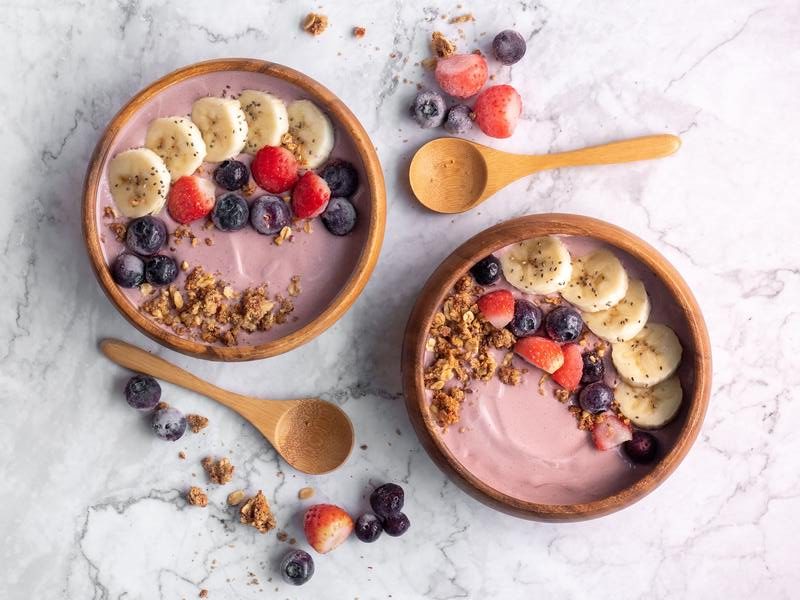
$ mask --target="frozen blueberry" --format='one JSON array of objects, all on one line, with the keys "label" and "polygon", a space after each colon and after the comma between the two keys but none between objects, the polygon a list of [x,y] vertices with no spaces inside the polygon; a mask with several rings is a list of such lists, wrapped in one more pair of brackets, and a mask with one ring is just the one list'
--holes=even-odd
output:
[{"label": "frozen blueberry", "polygon": [[333,197],[329,202],[325,210],[321,216],[321,220],[330,233],[337,236],[344,236],[351,232],[355,226],[357,218],[357,214],[355,209],[351,202],[345,198],[337,197]]},{"label": "frozen blueberry", "polygon": [[187,423],[186,416],[179,410],[171,407],[167,407],[156,410],[153,416],[152,426],[155,433],[159,438],[169,441],[175,441],[181,438],[186,429]]},{"label": "frozen blueberry", "polygon": [[658,440],[650,433],[638,430],[634,430],[632,439],[624,442],[623,448],[627,456],[634,462],[640,464],[649,464],[655,459],[658,452]]},{"label": "frozen blueberry", "polygon": [[121,253],[114,261],[111,266],[111,272],[113,280],[122,287],[131,288],[139,286],[144,281],[144,263],[142,259],[135,255],[128,253]]},{"label": "frozen blueberry", "polygon": [[322,170],[320,174],[329,186],[332,197],[350,197],[356,192],[359,182],[359,178],[358,173],[353,165],[348,162],[341,160],[333,160],[326,165]]},{"label": "frozen blueberry", "polygon": [[399,512],[403,508],[404,502],[404,492],[402,487],[393,483],[386,483],[375,489],[370,496],[370,504],[376,514],[384,518]]},{"label": "frozen blueberry", "polygon": [[582,355],[583,363],[583,370],[581,379],[581,383],[584,384],[593,383],[602,380],[604,375],[604,365],[601,357],[596,352],[592,351]]},{"label": "frozen blueberry", "polygon": [[453,106],[448,110],[444,124],[444,129],[450,133],[455,134],[463,134],[469,131],[473,127],[472,111],[470,107],[462,104],[458,104]]},{"label": "frozen blueberry", "polygon": [[248,183],[250,175],[248,167],[242,162],[235,160],[225,160],[215,170],[213,176],[215,182],[221,187],[227,190],[232,191],[240,190]]},{"label": "frozen blueberry", "polygon": [[156,253],[162,247],[165,242],[167,237],[166,226],[162,220],[151,216],[145,216],[130,221],[127,227],[125,243],[128,249],[137,254],[144,256],[148,256]]},{"label": "frozen blueberry", "polygon": [[422,128],[433,128],[441,125],[445,117],[445,102],[441,95],[434,91],[428,90],[422,90],[416,95],[410,109],[411,115]]},{"label": "frozen blueberry", "polygon": [[490,285],[496,282],[502,273],[502,267],[498,258],[493,255],[489,255],[474,265],[470,271],[478,284],[483,286]]},{"label": "frozen blueberry", "polygon": [[397,512],[388,516],[384,519],[383,526],[385,532],[389,535],[395,537],[403,535],[410,527],[410,521],[406,515],[401,512]]},{"label": "frozen blueberry", "polygon": [[498,61],[506,65],[510,65],[516,63],[523,57],[526,52],[526,42],[522,35],[511,29],[502,31],[496,35],[493,41],[492,46],[494,54]]},{"label": "frozen blueberry", "polygon": [[300,549],[296,549],[288,552],[282,560],[280,568],[281,575],[284,581],[292,585],[302,585],[308,581],[313,575],[315,570],[313,558],[306,552]]},{"label": "frozen blueberry", "polygon": [[555,341],[560,343],[571,342],[577,340],[581,333],[583,326],[583,321],[579,312],[571,307],[558,307],[551,311],[545,318],[545,329],[549,337]]},{"label": "frozen blueberry", "polygon": [[243,228],[247,223],[249,219],[249,208],[247,203],[243,197],[237,194],[231,193],[222,196],[217,199],[211,214],[211,220],[218,229],[222,231],[235,231]]},{"label": "frozen blueberry", "polygon": [[171,283],[177,278],[178,272],[178,266],[176,262],[172,257],[164,255],[157,255],[148,259],[145,263],[145,280],[152,285],[161,286],[167,285]]},{"label": "frozen blueberry", "polygon": [[377,540],[383,531],[383,527],[379,518],[374,513],[364,513],[355,521],[355,533],[358,539],[367,543],[371,543]]},{"label": "frozen blueberry", "polygon": [[582,409],[594,414],[599,414],[610,408],[614,398],[613,390],[608,386],[600,381],[586,385],[581,391],[579,395],[579,403]]},{"label": "frozen blueberry", "polygon": [[264,195],[254,200],[250,208],[250,221],[252,226],[260,233],[267,235],[273,235],[279,233],[282,228],[291,224],[291,210],[288,203],[279,197],[268,195]]},{"label": "frozen blueberry", "polygon": [[145,375],[134,375],[127,383],[125,389],[125,395],[127,403],[132,407],[141,411],[149,411],[155,408],[160,400],[161,394],[161,389],[159,383],[152,377]]},{"label": "frozen blueberry", "polygon": [[540,327],[542,320],[542,313],[541,309],[528,300],[522,299],[516,299],[514,305],[514,316],[508,328],[515,337],[519,338],[533,335]]}]

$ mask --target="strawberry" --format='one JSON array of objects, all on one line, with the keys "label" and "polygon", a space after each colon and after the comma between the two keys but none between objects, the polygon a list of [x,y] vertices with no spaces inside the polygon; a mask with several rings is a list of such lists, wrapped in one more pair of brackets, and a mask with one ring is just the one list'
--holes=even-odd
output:
[{"label": "strawberry", "polygon": [[514,299],[512,293],[507,290],[498,290],[485,294],[479,298],[477,304],[481,314],[488,321],[497,329],[502,329],[511,322],[514,316]]},{"label": "strawberry", "polygon": [[293,190],[292,195],[292,204],[294,215],[300,219],[307,219],[315,217],[319,215],[325,210],[331,195],[330,189],[325,180],[315,173],[311,171],[307,171],[298,181]]},{"label": "strawberry", "polygon": [[318,504],[310,507],[305,514],[304,521],[304,530],[308,542],[316,551],[322,554],[329,552],[344,542],[353,530],[354,524],[349,514],[340,507],[329,504]]},{"label": "strawberry", "polygon": [[525,337],[517,341],[514,347],[514,352],[531,364],[551,374],[558,370],[564,364],[564,356],[561,347],[555,342],[546,338],[535,336]]},{"label": "strawberry", "polygon": [[578,388],[583,374],[583,358],[580,344],[573,343],[562,346],[562,352],[564,356],[564,363],[558,370],[553,373],[552,378],[558,385],[571,392]]},{"label": "strawberry", "polygon": [[596,447],[600,450],[608,450],[616,447],[627,441],[632,440],[632,432],[630,426],[626,424],[610,411],[606,411],[595,418],[603,420],[596,422],[592,429],[592,437]]},{"label": "strawberry", "polygon": [[485,58],[478,54],[458,54],[445,58],[439,59],[436,66],[435,77],[441,89],[450,95],[459,98],[467,98],[476,94],[484,85],[488,77],[488,67]]},{"label": "strawberry", "polygon": [[170,216],[179,223],[185,224],[204,217],[210,213],[215,203],[215,187],[213,181],[192,175],[180,177],[172,185],[168,196],[167,207]]},{"label": "strawberry", "polygon": [[258,186],[270,193],[277,194],[291,189],[298,179],[298,164],[296,158],[286,149],[282,147],[265,146],[258,151],[251,165],[251,173]]},{"label": "strawberry", "polygon": [[512,135],[522,111],[522,101],[516,90],[511,85],[497,85],[488,88],[481,93],[476,100],[473,110],[476,116],[476,122],[481,130],[488,136],[498,138],[506,138]]}]

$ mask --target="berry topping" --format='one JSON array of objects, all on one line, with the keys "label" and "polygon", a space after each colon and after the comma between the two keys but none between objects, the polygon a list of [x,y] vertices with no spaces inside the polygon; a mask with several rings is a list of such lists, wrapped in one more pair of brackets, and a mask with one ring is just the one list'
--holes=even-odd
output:
[{"label": "berry topping", "polygon": [[475,264],[470,271],[478,284],[484,286],[490,285],[496,282],[502,274],[502,267],[499,259],[493,255],[489,255]]},{"label": "berry topping", "polygon": [[304,521],[304,530],[308,542],[317,552],[323,554],[331,551],[344,542],[353,530],[353,521],[349,514],[340,507],[329,504],[318,504],[310,507],[305,514]]},{"label": "berry topping", "polygon": [[273,235],[279,233],[283,227],[291,225],[291,210],[288,203],[281,198],[276,196],[264,195],[253,201],[250,210],[250,221],[252,226],[260,233],[266,235]]},{"label": "berry topping", "polygon": [[530,336],[518,340],[514,347],[514,352],[531,364],[551,374],[558,370],[564,364],[564,357],[560,346],[556,343],[546,338],[534,336]]},{"label": "berry topping", "polygon": [[658,440],[651,434],[647,432],[637,430],[632,433],[632,438],[623,444],[623,450],[632,462],[639,464],[648,464],[654,461],[658,452]]},{"label": "berry topping", "polygon": [[318,216],[325,210],[331,195],[328,185],[320,176],[311,171],[307,171],[298,181],[295,186],[292,195],[292,206],[295,216],[300,219],[309,219]]},{"label": "berry topping", "polygon": [[371,543],[377,540],[383,531],[383,527],[380,519],[374,513],[364,513],[355,521],[355,533],[357,538],[363,542],[367,543]]},{"label": "berry topping", "polygon": [[248,183],[250,174],[247,166],[242,162],[235,160],[225,160],[214,171],[213,176],[216,183],[221,187],[227,190],[232,191],[240,190]]},{"label": "berry topping", "polygon": [[467,98],[476,94],[486,82],[488,77],[488,66],[484,57],[478,54],[456,54],[438,60],[435,71],[435,77],[441,89],[450,95],[459,98]]},{"label": "berry topping", "polygon": [[601,415],[595,423],[592,429],[592,437],[596,447],[600,450],[608,450],[614,448],[627,441],[632,439],[632,433],[630,427],[620,420],[617,416],[610,412],[606,412]]},{"label": "berry topping", "polygon": [[553,381],[565,389],[571,392],[575,390],[579,387],[583,371],[583,362],[581,348],[580,344],[568,344],[562,347],[562,351],[564,356],[564,362],[561,368],[554,372],[552,376]]},{"label": "berry topping", "polygon": [[522,35],[511,29],[502,31],[495,36],[492,45],[493,52],[498,61],[506,65],[511,65],[519,61],[524,55],[526,51],[526,42]]},{"label": "berry topping", "polygon": [[515,337],[520,338],[533,335],[540,327],[542,320],[542,313],[541,309],[528,300],[520,299],[514,303],[514,316],[508,328]]},{"label": "berry topping", "polygon": [[337,197],[350,197],[357,191],[359,180],[358,173],[353,165],[348,162],[341,160],[332,160],[321,170],[321,176],[329,186],[332,196]]},{"label": "berry topping", "polygon": [[211,219],[216,228],[222,231],[234,231],[242,229],[246,225],[250,218],[249,211],[249,207],[245,199],[240,195],[233,193],[228,193],[217,199],[211,214]]},{"label": "berry topping", "polygon": [[583,374],[581,379],[581,383],[584,384],[596,382],[602,380],[604,375],[604,364],[601,357],[596,352],[592,351],[584,354],[583,357]]},{"label": "berry topping", "polygon": [[404,492],[402,487],[393,483],[387,483],[380,486],[373,491],[370,497],[370,504],[373,510],[378,516],[384,517],[397,513],[403,508],[404,502]]},{"label": "berry topping", "polygon": [[153,416],[152,426],[155,433],[159,438],[168,441],[175,441],[181,438],[185,431],[187,426],[187,420],[183,413],[177,409],[171,407],[167,407],[156,410]]},{"label": "berry topping", "polygon": [[357,216],[356,210],[350,201],[345,198],[339,197],[334,197],[330,201],[321,216],[321,220],[330,233],[334,235],[341,236],[346,235],[352,231],[356,224]]},{"label": "berry topping", "polygon": [[614,399],[614,394],[612,389],[604,383],[600,382],[595,382],[585,386],[579,396],[579,403],[581,407],[588,412],[596,414],[601,413],[609,409]]},{"label": "berry topping", "polygon": [[114,261],[111,266],[111,274],[114,281],[122,287],[131,288],[139,286],[144,281],[144,263],[141,258],[129,253],[121,253]]},{"label": "berry topping", "polygon": [[297,161],[293,154],[283,147],[264,146],[256,155],[251,165],[251,172],[258,186],[270,193],[275,194],[282,193],[288,190],[298,181],[298,166]]},{"label": "berry topping", "polygon": [[183,176],[173,183],[169,193],[167,208],[170,215],[177,222],[185,224],[204,217],[209,214],[214,206],[214,197],[215,189],[212,181],[196,176]]},{"label": "berry topping", "polygon": [[570,307],[558,307],[551,311],[545,318],[545,331],[550,338],[561,343],[572,342],[578,339],[582,331],[583,325],[582,317],[578,311]]},{"label": "berry topping", "polygon": [[281,575],[284,581],[292,585],[302,585],[308,581],[313,575],[315,570],[313,558],[303,550],[295,549],[289,551],[284,557],[281,562],[280,569]]},{"label": "berry topping", "polygon": [[395,537],[403,535],[410,527],[410,521],[404,513],[400,512],[388,516],[384,519],[383,526],[384,531],[389,535]]},{"label": "berry topping", "polygon": [[504,289],[487,293],[478,299],[477,304],[478,308],[485,319],[491,323],[496,329],[501,329],[510,323],[515,316],[515,304],[513,296],[510,291]]},{"label": "berry topping", "polygon": [[437,127],[442,124],[445,116],[445,102],[441,95],[434,91],[430,90],[421,90],[415,97],[410,109],[411,115],[422,128],[432,128]]},{"label": "berry topping", "polygon": [[483,133],[491,137],[500,138],[506,138],[512,135],[522,112],[522,102],[520,96],[511,85],[497,85],[486,89],[478,97],[473,108],[476,118],[476,122]]},{"label": "berry topping", "polygon": [[145,264],[145,280],[152,285],[161,286],[167,285],[171,283],[177,278],[178,272],[178,267],[175,261],[172,257],[164,255],[157,255],[148,259]]},{"label": "berry topping", "polygon": [[134,375],[127,383],[125,389],[125,397],[127,402],[131,407],[141,411],[149,411],[155,408],[160,400],[161,394],[161,389],[159,383],[152,377],[145,375]]},{"label": "berry topping", "polygon": [[137,254],[144,256],[148,256],[156,253],[162,247],[166,240],[167,236],[166,226],[161,219],[151,216],[145,216],[132,220],[127,227],[125,243],[128,249]]},{"label": "berry topping", "polygon": [[444,129],[450,133],[455,134],[463,134],[471,130],[473,125],[472,112],[471,107],[461,104],[453,106],[448,110],[444,124]]}]

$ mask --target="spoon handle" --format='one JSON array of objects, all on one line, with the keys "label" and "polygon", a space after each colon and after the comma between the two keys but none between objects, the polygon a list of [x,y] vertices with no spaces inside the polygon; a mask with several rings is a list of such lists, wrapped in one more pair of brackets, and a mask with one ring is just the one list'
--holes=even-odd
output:
[{"label": "spoon handle", "polygon": [[531,156],[529,165],[533,171],[566,167],[613,164],[661,158],[668,156],[677,151],[681,144],[680,137],[668,134],[661,134],[639,137],[581,149],[559,153]]}]

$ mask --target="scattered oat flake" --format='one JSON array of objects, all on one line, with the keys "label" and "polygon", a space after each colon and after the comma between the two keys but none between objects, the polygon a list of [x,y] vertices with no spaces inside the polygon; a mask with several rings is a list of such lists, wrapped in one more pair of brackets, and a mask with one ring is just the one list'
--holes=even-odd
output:
[{"label": "scattered oat flake", "polygon": [[140,293],[144,296],[148,296],[152,294],[154,290],[153,286],[148,283],[144,283],[140,285],[139,289]]},{"label": "scattered oat flake", "polygon": [[305,31],[315,36],[321,35],[328,27],[328,20],[327,16],[311,12],[305,18],[302,27]]},{"label": "scattered oat flake", "polygon": [[[437,59],[433,57],[429,57],[421,61],[421,65],[427,70],[431,71],[435,69],[437,63]],[[421,84],[417,84],[417,88],[421,89]]]},{"label": "scattered oat flake", "polygon": [[180,265],[181,270],[183,271],[187,271],[189,268],[189,263],[185,260],[183,260]]},{"label": "scattered oat flake", "polygon": [[450,24],[454,24],[475,21],[475,17],[472,13],[468,13],[451,18],[449,21]]},{"label": "scattered oat flake", "polygon": [[287,289],[288,294],[293,297],[296,297],[300,295],[301,291],[300,277],[296,275],[291,278],[290,283]]},{"label": "scattered oat flake", "polygon": [[304,487],[299,490],[298,495],[299,500],[305,500],[310,498],[314,496],[315,492],[314,488],[310,487]]}]

